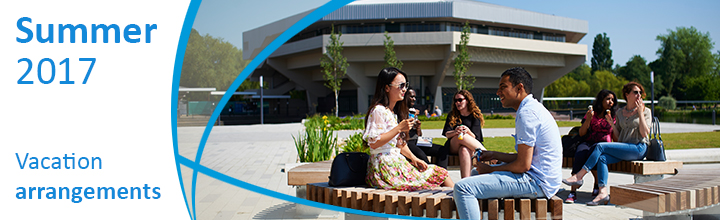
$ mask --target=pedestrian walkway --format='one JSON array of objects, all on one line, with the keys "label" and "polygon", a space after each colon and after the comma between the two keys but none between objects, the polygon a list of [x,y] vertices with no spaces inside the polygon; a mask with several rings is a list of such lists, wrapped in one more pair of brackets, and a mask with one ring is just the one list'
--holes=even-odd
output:
[{"label": "pedestrian walkway", "polygon": [[[295,188],[287,186],[287,174],[281,171],[288,165],[296,163],[297,155],[292,136],[298,136],[304,127],[299,123],[285,124],[233,126],[218,126],[214,127],[206,143],[201,160],[202,165],[242,181],[289,195],[295,195]],[[195,202],[198,220],[289,219],[344,219],[344,214],[327,212],[319,217],[300,216],[296,212],[296,204],[243,189],[199,173]],[[578,202],[584,204],[565,204],[564,209],[564,219],[630,219],[642,216],[642,211],[611,206],[586,207],[583,202],[589,201],[592,184],[591,178],[586,178],[587,183],[580,189]],[[194,161],[204,127],[179,127],[178,132],[179,154]],[[671,128],[675,128],[679,131],[685,130],[694,132],[720,130],[720,126],[698,126],[687,124],[663,124],[663,132],[670,133]],[[611,173],[609,185],[615,185],[632,183],[634,178],[630,175]],[[190,196],[192,170],[181,165],[181,170],[186,195]],[[515,129],[483,129],[485,136],[509,136]],[[701,158],[711,151],[684,150],[683,154]],[[455,182],[460,179],[459,171],[450,171],[451,176]],[[423,131],[428,135],[439,137],[440,131],[432,130]],[[337,136],[344,137],[359,131],[340,131]],[[717,166],[720,170],[720,164],[690,165],[688,166]],[[563,169],[563,176],[569,176],[570,169]],[[565,198],[568,192],[559,192],[559,196]],[[568,128],[561,128],[561,133],[567,133]],[[673,151],[668,151],[668,157],[673,158]]]}]

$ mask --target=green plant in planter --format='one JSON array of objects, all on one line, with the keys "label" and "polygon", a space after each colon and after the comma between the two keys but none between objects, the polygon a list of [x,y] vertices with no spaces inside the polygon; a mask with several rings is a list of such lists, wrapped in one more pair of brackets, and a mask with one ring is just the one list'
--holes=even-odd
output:
[{"label": "green plant in planter", "polygon": [[[294,141],[300,162],[315,162],[329,160],[336,154],[337,144],[337,136],[331,129],[327,129],[332,126],[322,126],[320,128],[314,127],[306,127],[305,134],[300,133],[297,138],[292,136]],[[330,125],[326,116],[322,116],[326,120],[322,123]]]},{"label": "green plant in planter", "polygon": [[345,142],[345,143],[341,148],[343,153],[344,152],[362,152],[368,154],[370,154],[370,149],[364,142],[362,138],[362,133],[359,132],[349,136]]}]

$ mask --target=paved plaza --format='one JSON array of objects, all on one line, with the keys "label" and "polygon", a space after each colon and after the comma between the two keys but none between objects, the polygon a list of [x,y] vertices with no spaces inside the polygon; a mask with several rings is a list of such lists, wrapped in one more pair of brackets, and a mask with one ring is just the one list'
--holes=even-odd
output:
[{"label": "paved plaza", "polygon": [[[295,196],[296,189],[287,185],[287,175],[283,171],[285,167],[297,163],[297,155],[292,136],[298,136],[304,127],[299,123],[284,124],[231,126],[218,126],[214,127],[206,143],[200,163],[207,167],[239,180],[285,194]],[[203,220],[285,219],[345,219],[344,214],[328,211],[323,212],[320,216],[310,217],[297,214],[296,204],[243,189],[200,173],[198,174],[195,205],[198,219]],[[564,219],[633,219],[642,217],[642,211],[629,208],[620,208],[612,205],[604,206],[588,207],[583,204],[591,199],[592,178],[584,178],[588,182],[579,191],[578,204],[564,204]],[[716,149],[701,149],[697,150],[667,150],[668,159],[679,160],[691,158],[697,162],[711,162],[711,164],[685,165],[686,167],[697,166],[710,166],[720,168],[720,152]],[[204,127],[178,127],[179,154],[194,162]],[[670,123],[661,123],[663,133],[712,131],[720,130],[720,126]],[[633,182],[633,175],[611,173],[609,180],[610,185],[628,184]],[[181,165],[181,170],[186,195],[192,195],[190,190],[192,170]],[[515,129],[482,129],[486,137],[509,136]],[[441,130],[429,129],[424,131],[425,136],[440,137]],[[460,180],[459,170],[451,170],[450,174],[454,181]],[[342,138],[359,131],[339,131],[338,136]],[[559,131],[565,135],[570,128],[562,127]],[[563,169],[563,177],[569,176],[570,169]],[[567,195],[567,191],[562,191],[558,195],[564,199]],[[562,186],[568,191],[570,187]]]}]

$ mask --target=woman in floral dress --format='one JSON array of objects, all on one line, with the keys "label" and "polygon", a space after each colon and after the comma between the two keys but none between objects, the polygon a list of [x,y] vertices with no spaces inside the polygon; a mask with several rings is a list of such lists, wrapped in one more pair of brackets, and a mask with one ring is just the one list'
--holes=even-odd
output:
[{"label": "woman in floral dress", "polygon": [[[433,188],[440,186],[453,186],[454,184],[445,169],[433,165],[429,165],[412,154],[405,142],[407,133],[411,129],[414,122],[413,119],[408,119],[408,106],[403,100],[409,84],[405,73],[394,67],[388,67],[380,71],[376,85],[376,90],[373,97],[372,104],[368,112],[365,124],[365,130],[363,134],[363,138],[371,149],[371,156],[368,166],[366,181],[370,186],[377,188],[407,191],[412,191]],[[397,118],[401,119],[399,123]]]}]

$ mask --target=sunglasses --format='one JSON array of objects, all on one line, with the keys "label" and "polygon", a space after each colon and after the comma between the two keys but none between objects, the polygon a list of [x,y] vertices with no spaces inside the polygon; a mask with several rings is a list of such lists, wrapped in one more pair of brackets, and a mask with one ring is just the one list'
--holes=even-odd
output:
[{"label": "sunglasses", "polygon": [[637,91],[632,91],[628,94],[633,94],[640,95],[641,93],[641,91],[635,90]]},{"label": "sunglasses", "polygon": [[455,102],[461,102],[467,99],[462,98],[460,99],[455,99]]},{"label": "sunglasses", "polygon": [[401,83],[397,85],[389,84],[388,85],[392,86],[396,86],[401,89],[405,88],[405,89],[409,88],[409,83],[407,82],[405,83]]}]

